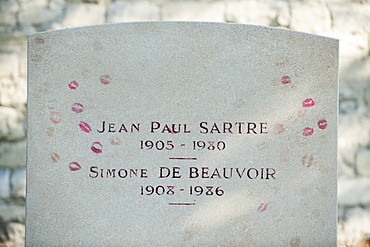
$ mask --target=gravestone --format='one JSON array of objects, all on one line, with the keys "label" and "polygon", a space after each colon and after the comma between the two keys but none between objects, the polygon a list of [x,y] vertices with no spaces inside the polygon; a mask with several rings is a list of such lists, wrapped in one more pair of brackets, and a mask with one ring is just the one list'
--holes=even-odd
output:
[{"label": "gravestone", "polygon": [[144,22],[92,26],[33,34],[28,37],[28,135],[26,246],[336,246],[336,185],[338,40],[282,29],[240,24],[184,22]]}]

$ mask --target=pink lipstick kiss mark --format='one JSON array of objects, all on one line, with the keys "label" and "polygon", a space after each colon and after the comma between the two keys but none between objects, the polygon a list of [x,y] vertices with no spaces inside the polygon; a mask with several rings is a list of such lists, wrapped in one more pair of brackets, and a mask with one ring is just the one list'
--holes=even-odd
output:
[{"label": "pink lipstick kiss mark", "polygon": [[72,162],[68,164],[70,165],[68,166],[71,171],[77,171],[81,169],[82,168],[80,164],[76,162]]},{"label": "pink lipstick kiss mark", "polygon": [[311,107],[315,105],[315,103],[313,99],[311,98],[309,98],[307,99],[302,102],[302,106],[305,107]]},{"label": "pink lipstick kiss mark", "polygon": [[90,125],[85,122],[81,121],[80,120],[79,128],[80,126],[81,130],[87,133],[91,132],[92,129],[91,129]]},{"label": "pink lipstick kiss mark", "polygon": [[57,153],[53,152],[50,154],[50,156],[51,158],[54,163],[58,162],[60,158],[60,157]]},{"label": "pink lipstick kiss mark", "polygon": [[91,147],[91,150],[95,153],[102,153],[102,149],[103,147],[101,143],[99,142],[94,142]]},{"label": "pink lipstick kiss mark", "polygon": [[70,89],[74,89],[73,90],[78,88],[79,87],[79,83],[76,81],[71,81],[68,85]]},{"label": "pink lipstick kiss mark", "polygon": [[76,113],[80,113],[83,112],[84,108],[84,106],[82,104],[78,103],[74,103],[72,106],[71,110]]},{"label": "pink lipstick kiss mark", "polygon": [[51,122],[55,124],[59,124],[62,120],[60,116],[60,113],[58,112],[51,112],[50,119]]},{"label": "pink lipstick kiss mark", "polygon": [[322,129],[326,129],[328,124],[327,125],[327,120],[323,119],[321,120],[319,120],[318,123],[317,122],[319,128]]},{"label": "pink lipstick kiss mark", "polygon": [[314,129],[312,128],[307,127],[303,129],[302,135],[305,136],[309,136],[313,134],[314,133]]},{"label": "pink lipstick kiss mark", "polygon": [[105,85],[109,84],[110,82],[111,84],[111,77],[108,75],[103,75],[101,76],[100,77],[100,82]]},{"label": "pink lipstick kiss mark", "polygon": [[282,84],[286,84],[291,83],[291,78],[288,76],[283,76],[281,79]]},{"label": "pink lipstick kiss mark", "polygon": [[301,163],[302,161],[303,166],[308,167],[310,167],[313,163],[314,158],[313,155],[308,156],[307,154],[305,155],[301,158]]},{"label": "pink lipstick kiss mark", "polygon": [[268,204],[262,203],[261,204],[258,208],[257,211],[261,212],[261,213],[267,209]]}]

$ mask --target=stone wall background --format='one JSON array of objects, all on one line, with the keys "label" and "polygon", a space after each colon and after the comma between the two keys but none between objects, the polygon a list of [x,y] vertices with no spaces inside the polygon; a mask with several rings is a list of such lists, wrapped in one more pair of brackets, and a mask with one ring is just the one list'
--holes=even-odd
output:
[{"label": "stone wall background", "polygon": [[26,35],[31,33],[87,25],[116,22],[139,21],[165,21],[180,20],[246,23],[287,28],[336,38],[340,39],[340,88],[338,158],[338,246],[370,246],[370,48],[370,0],[187,0],[135,0],[131,1],[113,0],[0,0],[0,246],[23,246],[24,240],[26,175],[26,121],[27,99],[26,85],[27,65],[27,50]]}]

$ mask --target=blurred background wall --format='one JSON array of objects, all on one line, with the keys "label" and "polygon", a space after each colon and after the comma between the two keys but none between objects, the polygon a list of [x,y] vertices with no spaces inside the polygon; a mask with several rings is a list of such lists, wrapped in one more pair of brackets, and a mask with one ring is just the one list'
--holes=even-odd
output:
[{"label": "blurred background wall", "polygon": [[0,246],[23,246],[24,240],[26,175],[26,163],[27,59],[27,49],[26,36],[31,33],[80,26],[116,22],[141,21],[170,21],[174,20],[193,21],[209,21],[254,24],[286,28],[340,39],[340,86],[338,158],[338,246],[370,246],[370,56],[370,0],[194,0],[134,0],[130,1],[114,0],[0,0]]}]

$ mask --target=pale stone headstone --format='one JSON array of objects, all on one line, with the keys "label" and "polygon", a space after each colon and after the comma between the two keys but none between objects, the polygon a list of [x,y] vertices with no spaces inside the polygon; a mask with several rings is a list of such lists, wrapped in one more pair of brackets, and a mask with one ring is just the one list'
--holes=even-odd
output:
[{"label": "pale stone headstone", "polygon": [[336,246],[336,185],[338,40],[289,30],[241,24],[182,22],[144,22],[101,25],[34,34],[28,37],[28,141],[26,246],[302,246]]}]

